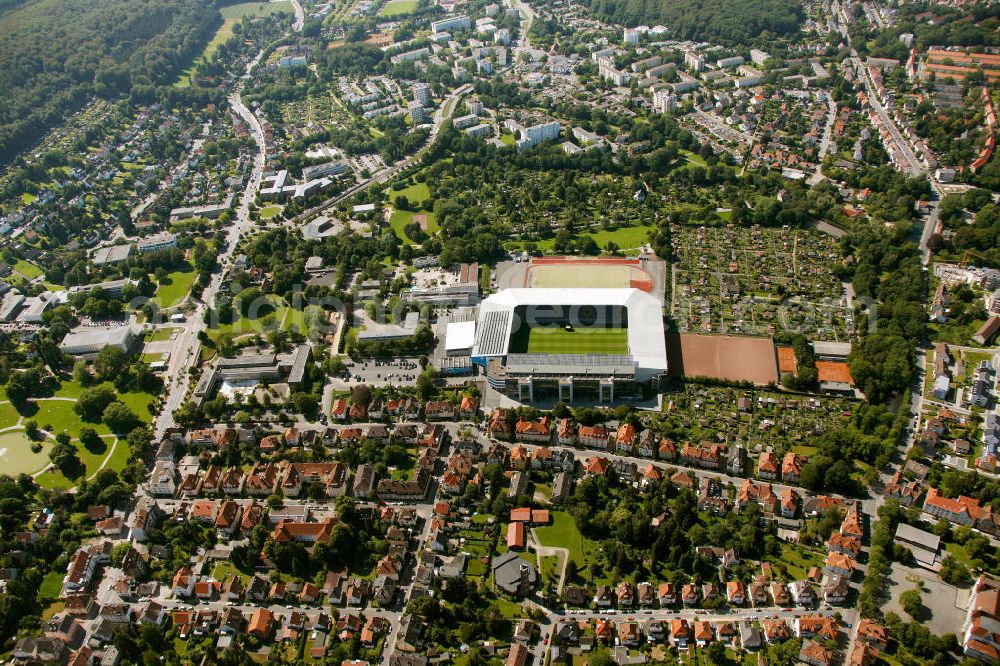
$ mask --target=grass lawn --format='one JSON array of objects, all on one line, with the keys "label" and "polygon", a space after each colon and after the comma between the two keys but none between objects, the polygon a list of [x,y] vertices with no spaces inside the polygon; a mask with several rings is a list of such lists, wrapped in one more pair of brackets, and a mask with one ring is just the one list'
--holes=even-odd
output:
[{"label": "grass lawn", "polygon": [[159,285],[153,300],[162,308],[171,307],[178,304],[187,296],[191,289],[191,287],[198,274],[192,269],[181,271],[175,271],[168,274],[163,284]]},{"label": "grass lawn", "polygon": [[430,198],[430,192],[427,183],[419,182],[400,190],[393,189],[388,192],[389,203],[394,204],[396,196],[403,195],[412,203],[420,203]]},{"label": "grass lawn", "polygon": [[222,335],[229,335],[235,338],[249,334],[257,334],[264,335],[269,332],[281,328],[291,308],[289,306],[276,304],[275,310],[253,319],[242,317],[229,324],[220,324],[217,329],[208,329],[208,334],[211,339],[217,342]]},{"label": "grass lawn", "polygon": [[706,161],[697,154],[690,151],[682,150],[681,149],[680,154],[686,158],[688,162],[701,166],[707,166]]},{"label": "grass lawn", "polygon": [[54,570],[45,575],[41,583],[39,590],[40,597],[57,598],[61,595],[61,590],[64,576],[64,572]]},{"label": "grass lawn", "polygon": [[[647,242],[649,233],[656,228],[652,225],[647,226],[625,227],[612,230],[603,230],[581,234],[593,238],[600,248],[604,249],[609,242],[613,242],[622,250],[628,250],[638,248]],[[552,250],[554,243],[554,238],[537,241],[520,241],[506,244],[507,249],[515,249],[522,248],[529,242],[533,242],[539,251],[545,251]]]},{"label": "grass lawn", "polygon": [[602,249],[606,246],[608,242],[614,242],[620,248],[624,250],[638,248],[642,245],[648,242],[649,233],[656,228],[651,225],[649,226],[626,227],[613,230],[604,230],[589,234]]},{"label": "grass lawn", "polygon": [[8,426],[16,425],[17,421],[20,416],[15,408],[8,402],[6,403],[0,404],[0,428],[10,427]]},{"label": "grass lawn", "polygon": [[18,430],[0,434],[0,463],[4,473],[14,476],[22,473],[31,474],[41,469],[49,463],[48,448],[54,443],[49,439],[38,453],[32,452],[31,447],[32,442],[22,430]]},{"label": "grass lawn", "polygon": [[566,548],[569,554],[569,558],[577,564],[582,575],[586,573],[585,565],[589,564],[589,559],[595,548],[595,544],[582,536],[569,513],[561,511],[552,511],[552,525],[536,528],[535,533],[543,546]]},{"label": "grass lawn", "polygon": [[560,328],[532,328],[523,325],[512,337],[510,348],[513,353],[578,354],[592,354],[611,355],[628,353],[627,328],[581,328],[570,331]]},{"label": "grass lawn", "polygon": [[505,618],[517,618],[526,616],[520,605],[505,599],[497,599],[495,600],[491,600],[490,604],[498,609]]},{"label": "grass lawn", "polygon": [[960,324],[955,321],[951,321],[941,324],[934,322],[927,323],[927,331],[928,339],[949,344],[972,346],[980,346],[972,340],[972,335],[986,322],[985,318],[975,320],[967,324]]},{"label": "grass lawn", "polygon": [[950,555],[954,556],[957,560],[967,567],[972,568],[972,561],[965,548],[961,545],[957,543],[946,543],[945,546],[946,552]]},{"label": "grass lawn", "polygon": [[393,0],[383,5],[379,14],[388,17],[397,16],[411,13],[416,10],[419,4],[417,0]]},{"label": "grass lawn", "polygon": [[37,401],[39,409],[37,413],[31,417],[43,428],[51,427],[51,431],[54,435],[64,431],[68,432],[72,438],[78,438],[82,427],[91,427],[100,434],[110,434],[108,427],[102,423],[89,423],[81,420],[74,410],[74,402],[59,400],[42,399]]},{"label": "grass lawn", "polygon": [[248,576],[239,571],[230,561],[220,561],[211,570],[211,577],[218,581],[223,581],[228,577],[234,575],[239,575],[244,582],[248,579]]},{"label": "grass lawn", "polygon": [[426,233],[431,237],[441,229],[436,220],[434,213],[428,212],[415,213],[410,211],[394,210],[390,218],[390,226],[398,238],[408,245],[414,244],[414,241],[408,237],[404,230],[406,226],[412,223],[414,214],[423,214],[427,215],[427,228]]},{"label": "grass lawn", "polygon": [[30,279],[34,279],[44,274],[41,268],[34,264],[22,259],[17,262],[14,266],[14,270],[20,273]]},{"label": "grass lawn", "polygon": [[499,138],[503,144],[510,146],[516,145],[516,137],[512,134],[501,134]]},{"label": "grass lawn", "polygon": [[774,561],[785,568],[789,579],[805,579],[809,569],[814,566],[823,567],[823,556],[797,545],[788,543],[781,543],[782,553],[780,558]]},{"label": "grass lawn", "polygon": [[281,212],[282,208],[281,206],[268,206],[261,209],[259,214],[261,219],[270,219],[276,216]]},{"label": "grass lawn", "polygon": [[21,198],[22,203],[26,205],[30,205],[32,203],[36,200],[36,196],[30,193],[24,192],[26,193],[22,193]]},{"label": "grass lawn", "polygon": [[480,274],[479,283],[481,291],[485,294],[490,292],[491,285],[491,268],[485,264],[480,265]]},{"label": "grass lawn", "polygon": [[553,585],[557,585],[560,571],[560,558],[555,556],[543,556],[541,559],[541,575],[543,581],[550,581],[551,579]]},{"label": "grass lawn", "polygon": [[173,334],[180,329],[176,329],[167,327],[160,327],[146,334],[144,341],[148,343],[149,342],[165,341],[170,339]]}]

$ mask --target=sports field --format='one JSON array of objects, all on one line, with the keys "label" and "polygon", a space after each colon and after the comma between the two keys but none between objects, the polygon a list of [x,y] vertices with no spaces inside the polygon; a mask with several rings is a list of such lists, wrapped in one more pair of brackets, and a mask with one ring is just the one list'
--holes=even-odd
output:
[{"label": "sports field", "polygon": [[523,325],[512,337],[510,347],[512,353],[626,355],[628,352],[627,328],[577,328],[569,332],[562,328],[531,328]]},{"label": "sports field", "polygon": [[778,382],[777,360],[772,339],[762,337],[707,335],[684,333],[668,333],[667,338],[669,373],[672,377],[708,377],[734,381],[749,381],[759,386]]},{"label": "sports field", "polygon": [[535,288],[636,288],[651,293],[653,286],[653,278],[637,261],[618,258],[596,258],[545,257],[534,259],[526,274],[524,286]]}]

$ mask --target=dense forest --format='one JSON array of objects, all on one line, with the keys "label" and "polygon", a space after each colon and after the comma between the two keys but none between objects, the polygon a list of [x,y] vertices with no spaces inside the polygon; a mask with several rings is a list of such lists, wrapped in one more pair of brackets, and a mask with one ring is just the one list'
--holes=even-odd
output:
[{"label": "dense forest", "polygon": [[0,163],[7,163],[66,115],[83,106],[92,96],[113,96],[124,93],[148,101],[159,86],[172,82],[179,70],[191,62],[220,23],[220,15],[212,5],[196,0],[32,0],[0,17],[0,88],[4,93],[0,101]]},{"label": "dense forest", "polygon": [[582,0],[583,5],[615,22],[627,25],[661,24],[671,28],[671,37],[682,39],[702,39],[727,43],[747,44],[758,38],[767,39],[769,35],[786,35],[797,31],[803,19],[802,5],[792,0],[672,0],[668,2],[661,0]]}]

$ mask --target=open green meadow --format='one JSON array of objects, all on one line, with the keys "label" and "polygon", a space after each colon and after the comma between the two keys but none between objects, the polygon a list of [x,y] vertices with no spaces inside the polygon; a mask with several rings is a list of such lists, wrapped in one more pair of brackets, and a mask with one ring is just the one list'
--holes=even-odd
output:
[{"label": "open green meadow", "polygon": [[168,274],[165,282],[158,287],[153,300],[162,308],[166,308],[174,306],[181,302],[189,293],[194,282],[197,277],[197,273],[192,268],[184,271],[175,271]]},{"label": "open green meadow", "polygon": [[[404,231],[405,227],[412,223],[415,213],[409,211],[395,210],[392,214],[389,221],[390,227],[398,238],[408,245],[415,244]],[[440,229],[433,212],[427,212],[427,223],[426,233],[431,236],[438,232]]]},{"label": "open green meadow", "polygon": [[419,4],[417,0],[393,0],[384,4],[379,12],[381,16],[389,17],[409,14],[415,11]]},{"label": "open green meadow", "polygon": [[563,328],[530,328],[523,325],[512,337],[510,347],[511,353],[572,354],[623,355],[628,353],[627,328],[580,328],[568,331]]}]

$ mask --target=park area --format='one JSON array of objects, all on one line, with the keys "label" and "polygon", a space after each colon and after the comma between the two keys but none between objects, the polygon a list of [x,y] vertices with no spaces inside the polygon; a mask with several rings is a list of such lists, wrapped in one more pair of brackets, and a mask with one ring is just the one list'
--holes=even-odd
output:
[{"label": "park area", "polygon": [[[31,399],[19,410],[0,393],[0,472],[14,475],[23,473],[33,475],[40,486],[57,489],[66,489],[74,486],[84,478],[89,478],[103,468],[119,471],[126,467],[129,451],[128,446],[113,435],[107,425],[101,422],[84,422],[74,409],[74,405],[85,389],[76,381],[64,381],[52,395]],[[54,468],[43,471],[49,464],[48,452],[53,444],[55,435],[62,432],[68,433],[84,468],[77,478],[68,478]],[[131,409],[141,421],[148,424],[152,419],[148,406],[154,399],[153,395],[140,391],[117,392],[117,398]],[[32,452],[32,440],[26,435],[25,424],[33,420],[46,435],[39,437],[40,449]],[[98,434],[98,439],[86,446],[80,439],[82,428],[91,428]]]},{"label": "park area", "polygon": [[[220,46],[226,42],[234,33],[234,26],[247,16],[261,16],[280,13],[292,14],[294,10],[290,1],[286,0],[267,2],[246,2],[228,5],[220,8],[223,21],[213,37],[206,45],[202,55],[197,60],[204,60],[209,63]],[[182,72],[176,85],[183,87],[189,86],[191,82],[190,78],[196,68],[194,63],[188,69]]]},{"label": "park area", "polygon": [[628,331],[624,328],[574,328],[570,330],[561,327],[541,328],[534,328],[524,325],[511,336],[510,353],[569,354],[628,355]]}]

